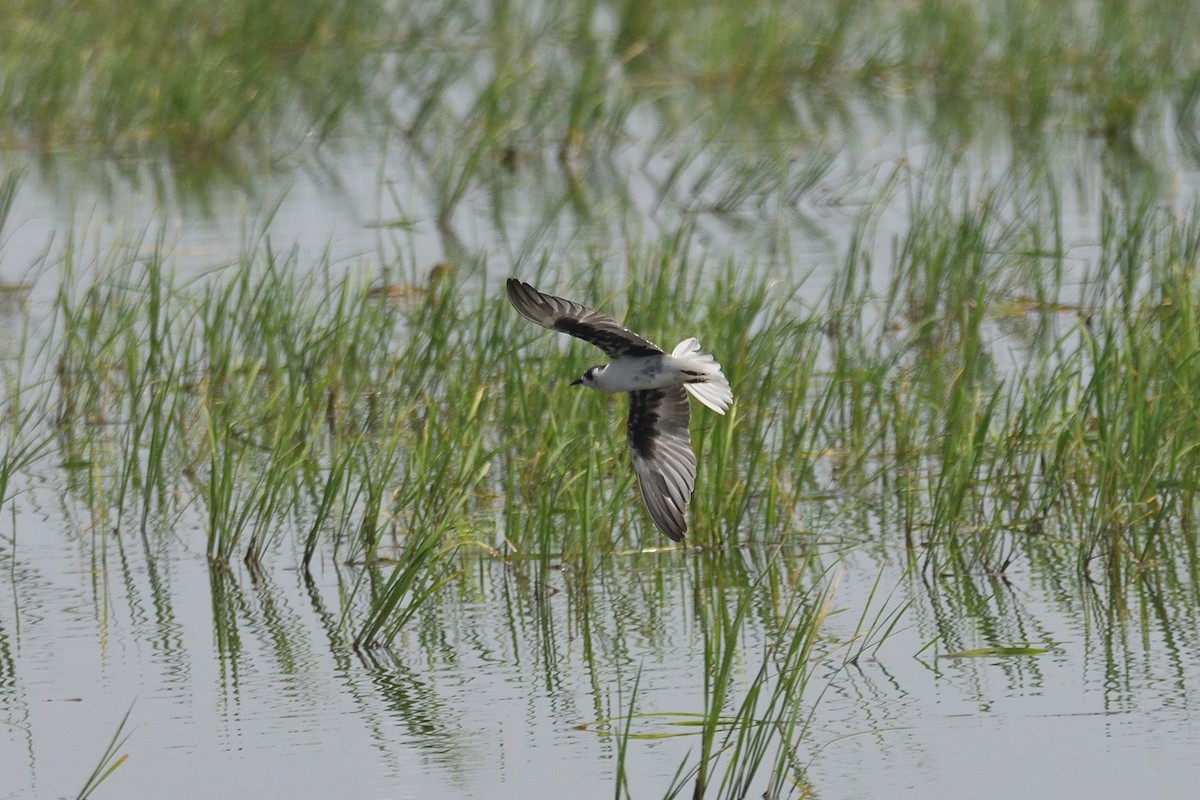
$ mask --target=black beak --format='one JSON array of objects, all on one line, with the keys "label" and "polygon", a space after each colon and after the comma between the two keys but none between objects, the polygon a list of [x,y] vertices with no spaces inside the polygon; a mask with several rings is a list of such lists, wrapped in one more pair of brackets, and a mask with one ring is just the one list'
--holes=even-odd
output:
[{"label": "black beak", "polygon": [[578,379],[573,380],[570,385],[579,385],[583,384],[583,379],[581,378],[576,378]]}]

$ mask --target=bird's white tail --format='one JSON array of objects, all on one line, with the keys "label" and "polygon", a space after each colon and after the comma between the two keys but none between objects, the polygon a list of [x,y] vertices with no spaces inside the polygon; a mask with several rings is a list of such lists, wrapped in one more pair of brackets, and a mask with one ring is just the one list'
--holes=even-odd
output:
[{"label": "bird's white tail", "polygon": [[703,405],[720,414],[724,414],[733,399],[731,388],[718,363],[712,355],[703,352],[697,338],[689,338],[680,343],[672,352],[672,356],[681,361],[680,368],[700,373],[696,383],[684,383],[685,388]]}]

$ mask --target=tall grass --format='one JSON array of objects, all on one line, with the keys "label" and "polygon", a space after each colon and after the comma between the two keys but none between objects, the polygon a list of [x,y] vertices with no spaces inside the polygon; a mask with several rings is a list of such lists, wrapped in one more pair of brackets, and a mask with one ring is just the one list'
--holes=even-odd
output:
[{"label": "tall grass", "polygon": [[[665,342],[697,332],[723,363],[738,400],[728,417],[694,414],[693,437],[700,464],[690,543],[706,547],[772,544],[835,511],[865,504],[896,514],[898,542],[935,570],[1001,572],[1024,550],[1051,535],[1084,532],[1081,569],[1098,558],[1144,564],[1169,529],[1190,525],[1195,495],[1191,375],[1195,360],[1197,218],[1175,218],[1154,207],[1127,210],[1115,200],[1105,205],[1099,254],[1076,296],[1065,296],[1063,250],[1029,251],[1028,240],[1062,238],[1034,211],[1006,203],[1004,185],[973,203],[948,202],[937,190],[894,251],[886,292],[875,291],[865,246],[852,250],[842,280],[815,302],[798,303],[795,287],[732,264],[704,264],[683,247],[656,248],[630,258],[626,281],[611,281],[598,261],[569,287],[542,273],[542,285],[626,317],[629,325]],[[367,564],[400,552],[451,555],[455,543],[515,557],[567,555],[587,561],[632,544],[659,544],[635,498],[623,440],[623,400],[571,389],[566,383],[597,357],[581,341],[558,342],[525,324],[487,287],[466,294],[451,280],[408,304],[391,304],[367,290],[364,276],[297,278],[297,256],[263,248],[207,279],[180,285],[159,242],[153,258],[136,261],[119,252],[95,284],[60,293],[56,359],[57,447],[64,464],[88,465],[82,490],[96,520],[114,528],[145,527],[149,518],[203,508],[210,561],[262,563],[281,547],[298,547],[307,565],[322,551]],[[1023,291],[1032,270],[1041,289],[1032,306]]]},{"label": "tall grass", "polygon": [[680,783],[665,796],[675,796],[685,793],[690,783],[691,796],[748,797],[755,787],[760,770],[767,767],[767,796],[782,796],[784,787],[800,782],[798,749],[807,716],[802,700],[811,675],[813,653],[831,598],[813,590],[813,597],[794,598],[780,621],[778,639],[768,646],[762,661],[738,699],[734,697],[735,666],[743,657],[742,627],[751,595],[742,593],[732,613],[722,602],[706,613],[704,604],[697,605],[704,631],[704,712],[700,720],[700,741],[695,766],[683,770]]}]

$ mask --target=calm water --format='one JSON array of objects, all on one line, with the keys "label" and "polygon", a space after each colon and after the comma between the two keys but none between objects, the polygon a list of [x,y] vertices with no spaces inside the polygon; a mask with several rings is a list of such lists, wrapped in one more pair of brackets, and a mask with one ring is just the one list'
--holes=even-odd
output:
[{"label": "calm water", "polygon": [[[638,719],[635,732],[674,733],[671,721],[701,711],[703,646],[694,611],[698,555],[678,553],[615,560],[590,577],[482,560],[419,619],[391,651],[358,656],[336,631],[337,576],[320,574],[312,585],[288,568],[263,576],[210,574],[203,555],[182,544],[151,572],[138,541],[110,541],[97,549],[64,530],[53,491],[37,490],[18,499],[16,559],[6,546],[6,597],[0,650],[4,797],[71,797],[131,705],[130,758],[101,789],[101,797],[446,797],[611,796],[616,756],[613,739],[582,726],[618,714],[627,704],[639,669],[638,713],[667,715]],[[1010,584],[984,584],[980,599],[956,600],[963,586],[928,587],[893,564],[857,552],[841,561],[828,634],[849,634],[875,583],[899,587],[890,604],[909,603],[897,633],[853,666],[833,654],[817,663],[810,690],[813,719],[799,750],[811,789],[820,797],[1008,797],[1015,790],[1056,797],[1187,796],[1200,775],[1200,725],[1192,708],[1191,689],[1200,678],[1195,605],[1117,622],[1100,603],[1058,593],[1051,581],[1017,571]],[[633,741],[629,758],[638,794],[660,794],[697,739],[684,736]],[[947,650],[983,642],[1026,643],[1049,650],[1037,657],[943,658]],[[768,633],[753,613],[744,631],[739,681],[758,668]],[[756,570],[768,569],[754,554],[729,554]]]},{"label": "calm water", "polygon": [[[376,797],[612,797],[617,756],[616,741],[594,725],[634,705],[637,733],[673,735],[633,740],[628,755],[633,797],[660,796],[698,740],[674,723],[703,710],[704,644],[696,604],[731,604],[737,593],[715,598],[698,578],[705,558],[741,559],[751,595],[769,605],[757,576],[772,573],[788,593],[836,576],[831,614],[806,697],[812,716],[798,748],[808,792],[820,797],[1189,797],[1200,782],[1200,718],[1192,708],[1200,669],[1196,599],[1184,590],[1136,589],[1116,596],[1080,581],[1072,565],[1015,565],[1006,582],[912,574],[901,552],[845,542],[902,541],[876,522],[849,528],[814,511],[810,526],[838,547],[817,548],[818,569],[804,568],[798,552],[703,555],[674,551],[610,559],[588,575],[547,562],[505,564],[485,556],[465,558],[466,569],[419,616],[391,650],[356,654],[339,627],[340,594],[355,580],[354,567],[323,562],[309,581],[286,546],[263,573],[212,573],[205,559],[203,521],[187,514],[173,530],[114,535],[98,531],[64,488],[64,471],[45,463],[21,480],[0,524],[0,798],[74,797],[129,709],[127,760],[100,789],[96,797]],[[434,224],[425,184],[401,155],[347,145],[333,171],[303,170],[262,181],[253,192],[214,187],[213,214],[124,185],[113,194],[46,180],[30,168],[4,236],[3,278],[33,282],[27,313],[41,331],[61,275],[36,265],[71,233],[96,248],[164,231],[182,269],[203,273],[237,259],[265,209],[283,200],[267,232],[273,242],[372,276],[399,258],[415,274],[445,259],[461,265],[463,284],[478,282],[476,257],[496,279],[532,253],[580,259],[590,246],[621,255],[630,237],[652,239],[689,215],[651,192],[658,168],[633,142],[615,171],[630,170],[633,201],[610,218],[560,214],[545,228],[545,208],[513,186],[506,198],[506,224],[498,227],[486,192],[469,195],[447,229]],[[747,211],[749,225],[697,214],[695,243],[714,257],[769,258],[781,226],[793,241],[775,267],[811,277],[805,288],[816,298],[841,260],[862,203],[899,164],[918,182],[937,153],[917,132],[865,120],[859,149],[837,155],[796,214]],[[1096,143],[1052,153],[1053,170],[1065,178],[1064,217],[1081,262],[1096,245],[1094,206],[1105,181]],[[892,636],[851,665],[837,651],[867,609],[900,611]],[[737,674],[745,687],[773,634],[770,614],[751,612],[743,631]],[[873,244],[884,261],[907,218],[909,201],[901,191],[880,217]],[[964,160],[968,183],[1005,166],[1004,152],[984,142]],[[1171,196],[1191,203],[1200,184],[1196,168],[1171,161]],[[1040,656],[946,658],[957,651],[1004,644],[1042,648]],[[5,316],[6,337],[16,336],[21,316]],[[602,181],[593,200],[607,202]]]}]

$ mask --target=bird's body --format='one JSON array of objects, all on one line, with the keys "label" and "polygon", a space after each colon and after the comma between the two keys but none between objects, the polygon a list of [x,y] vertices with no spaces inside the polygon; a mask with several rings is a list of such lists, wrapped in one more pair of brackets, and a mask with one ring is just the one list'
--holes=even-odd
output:
[{"label": "bird's body", "polygon": [[644,356],[620,359],[607,365],[593,368],[589,373],[584,373],[590,377],[579,379],[581,383],[600,391],[608,393],[630,392],[650,389],[663,388],[684,382],[679,377],[681,370],[675,365],[668,362],[669,356],[664,355],[657,356]]},{"label": "bird's body", "polygon": [[627,435],[635,473],[648,510],[657,526],[672,540],[681,541],[687,529],[686,510],[695,485],[696,461],[690,447],[688,392],[715,412],[723,414],[732,401],[732,391],[718,363],[692,338],[682,341],[670,355],[647,340],[625,328],[609,316],[563,298],[542,293],[531,286],[510,277],[507,283],[508,298],[519,313],[541,326],[569,334],[596,345],[610,357],[610,364],[591,367],[575,382],[606,393],[629,392],[630,400]]}]

